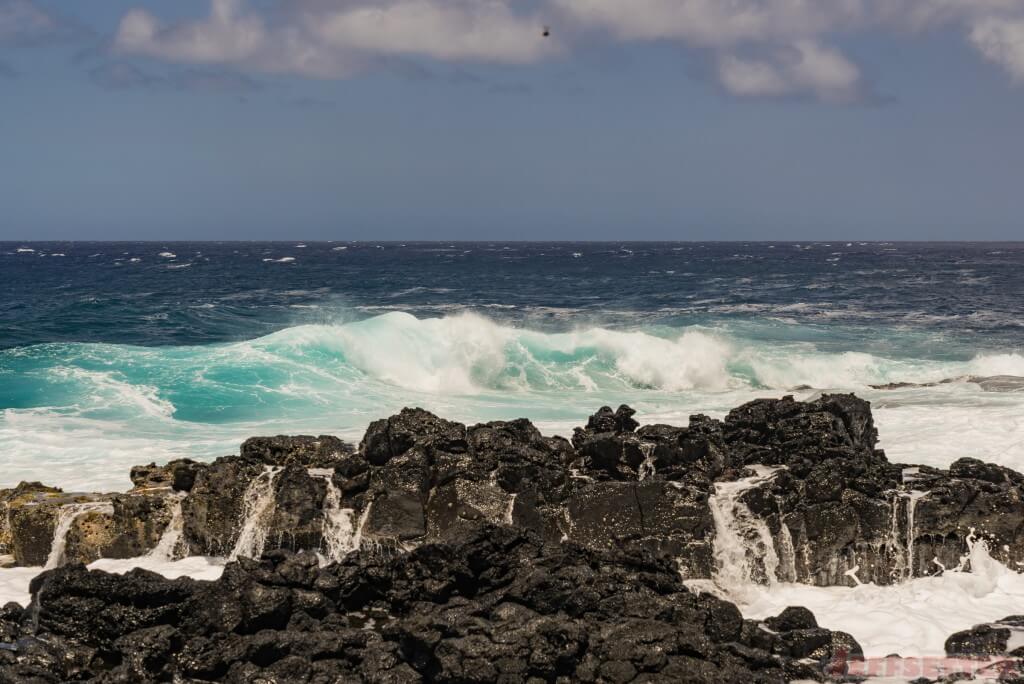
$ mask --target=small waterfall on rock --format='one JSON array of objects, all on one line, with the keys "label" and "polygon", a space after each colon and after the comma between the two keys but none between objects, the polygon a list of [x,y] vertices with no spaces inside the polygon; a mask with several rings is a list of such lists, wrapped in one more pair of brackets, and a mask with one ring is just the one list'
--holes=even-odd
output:
[{"label": "small waterfall on rock", "polygon": [[[896,491],[893,497],[890,530],[888,544],[894,557],[892,575],[893,579],[898,582],[912,579],[914,575],[915,512],[918,501],[928,495],[927,491],[910,490],[906,492]],[[901,531],[900,526],[901,518],[904,522],[905,528]],[[901,500],[906,502],[901,506]]]},{"label": "small waterfall on rock", "polygon": [[918,501],[922,498],[928,495],[929,492],[915,491],[911,491],[906,494],[907,502],[907,522],[906,541],[908,573],[908,579],[912,578],[914,573],[914,544],[916,536],[915,533],[915,511]]},{"label": "small waterfall on rock", "polygon": [[766,523],[755,515],[739,499],[744,492],[770,479],[781,467],[749,466],[756,474],[733,482],[715,483],[715,494],[708,499],[715,525],[714,556],[716,566],[714,580],[717,585],[728,592],[740,591],[751,583],[774,584],[778,582],[779,557],[775,549],[770,531]]},{"label": "small waterfall on rock", "polygon": [[259,558],[262,554],[267,540],[269,519],[275,507],[275,492],[273,485],[277,475],[283,468],[269,465],[264,471],[251,481],[244,495],[242,522],[240,533],[228,559],[235,560],[240,557]]},{"label": "small waterfall on rock", "polygon": [[359,548],[356,536],[356,530],[353,524],[354,509],[342,507],[342,492],[332,480],[333,471],[328,469],[309,469],[310,476],[322,478],[328,485],[323,507],[323,524],[322,528],[323,544],[327,560],[331,562],[338,562],[349,553]]},{"label": "small waterfall on rock", "polygon": [[780,525],[779,543],[780,565],[780,575],[779,580],[787,582],[794,582],[797,580],[796,557],[796,552],[790,530],[786,523],[783,520]]},{"label": "small waterfall on rock", "polygon": [[[362,548],[364,530],[367,524],[373,505],[373,501],[368,501],[359,518],[356,528],[355,535],[353,539],[353,547],[356,551]],[[379,549],[379,544],[377,546]]]},{"label": "small waterfall on rock", "polygon": [[514,524],[514,510],[517,494],[513,493],[510,498],[504,517],[504,523],[510,525]]},{"label": "small waterfall on rock", "polygon": [[171,501],[172,511],[171,519],[163,532],[157,545],[149,552],[148,557],[156,559],[170,561],[176,560],[179,556],[179,547],[182,541],[184,526],[182,503],[185,496],[183,493],[173,497]]},{"label": "small waterfall on rock", "polygon": [[639,447],[644,456],[644,460],[640,465],[638,473],[638,480],[643,481],[653,476],[656,472],[656,467],[654,461],[655,444],[640,442]]},{"label": "small waterfall on rock", "polygon": [[50,552],[44,569],[53,569],[59,567],[65,563],[65,558],[67,542],[67,537],[75,520],[80,516],[89,512],[101,512],[112,515],[113,511],[112,503],[106,502],[85,502],[79,503],[66,504],[60,507]]}]

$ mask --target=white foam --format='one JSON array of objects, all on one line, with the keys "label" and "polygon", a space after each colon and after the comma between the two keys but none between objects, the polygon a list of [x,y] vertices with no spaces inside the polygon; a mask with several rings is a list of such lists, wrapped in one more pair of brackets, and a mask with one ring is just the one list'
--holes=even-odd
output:
[{"label": "white foam", "polygon": [[225,563],[224,559],[212,557],[193,556],[171,561],[163,560],[147,556],[130,559],[100,559],[89,565],[90,569],[101,570],[112,573],[123,574],[135,568],[140,568],[158,573],[170,579],[186,576],[198,580],[216,580],[222,575]]},{"label": "white foam", "polygon": [[[174,561],[161,560],[148,556],[130,559],[100,559],[89,565],[90,569],[101,570],[112,573],[122,574],[134,568],[141,568],[158,573],[170,579],[186,576],[199,580],[216,580],[221,576],[225,563],[223,559],[204,557],[189,557]],[[43,569],[39,567],[0,568],[0,606],[12,601],[26,607],[31,599],[29,588],[31,582]]]},{"label": "white foam", "polygon": [[89,398],[92,403],[87,408],[91,411],[99,411],[116,407],[132,407],[147,417],[167,418],[173,415],[175,408],[171,402],[160,397],[158,388],[149,385],[133,383],[121,377],[119,371],[93,371],[74,366],[57,366],[50,371],[55,378],[71,380],[89,386]]},{"label": "white foam", "polygon": [[1024,611],[1024,576],[1001,565],[990,557],[983,541],[973,545],[969,553],[971,572],[948,571],[940,576],[919,578],[893,586],[865,584],[854,587],[816,587],[799,584],[778,584],[771,587],[752,587],[737,599],[737,603],[746,618],[761,619],[777,614],[789,606],[805,606],[813,612],[822,627],[851,633],[871,659],[895,653],[905,656],[940,656],[944,654],[944,641],[953,633]]},{"label": "white foam", "polygon": [[1024,355],[1013,353],[1003,354],[983,354],[978,356],[968,364],[971,375],[980,376],[995,376],[1000,375],[1009,376],[1024,377]]},{"label": "white foam", "polygon": [[[551,334],[505,327],[476,314],[465,313],[434,319],[418,319],[407,313],[397,311],[343,326],[299,326],[261,339],[255,346],[286,344],[298,348],[336,349],[350,363],[375,378],[414,391],[454,394],[474,394],[490,389],[539,389],[553,385],[584,390],[575,380],[581,371],[590,375],[586,384],[616,384],[621,387],[638,386],[673,391],[696,388],[721,389],[744,384],[730,375],[726,368],[729,344],[713,335],[692,329],[668,338],[641,332],[625,332],[596,328],[567,333]],[[578,364],[557,361],[568,357],[580,359]]]}]

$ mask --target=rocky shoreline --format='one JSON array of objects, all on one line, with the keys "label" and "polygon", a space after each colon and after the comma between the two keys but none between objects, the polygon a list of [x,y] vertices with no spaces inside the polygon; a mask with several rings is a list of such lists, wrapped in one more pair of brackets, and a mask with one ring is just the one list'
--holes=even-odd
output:
[{"label": "rocky shoreline", "polygon": [[[371,424],[358,448],[327,436],[251,438],[237,454],[206,464],[186,460],[132,468],[133,490],[118,494],[67,493],[33,482],[0,492],[0,551],[8,565],[49,568],[33,581],[31,606],[9,605],[0,612],[0,681],[298,681],[648,681],[773,682],[842,678],[861,653],[852,636],[820,628],[809,611],[795,607],[764,621],[744,620],[734,605],[707,593],[750,583],[799,582],[823,587],[897,583],[961,566],[969,540],[983,539],[992,557],[1013,569],[1024,561],[1024,475],[965,457],[944,469],[890,463],[879,449],[869,404],[851,395],[825,395],[815,401],[757,400],[735,409],[722,420],[693,415],[688,426],[638,425],[630,408],[602,409],[568,439],[543,436],[527,419],[465,426],[414,408]],[[218,581],[172,580],[139,569],[120,576],[84,569],[82,562],[145,556],[221,556],[232,560]],[[949,637],[948,653],[997,660],[1020,671],[1016,635],[1024,621],[1013,617]]]}]

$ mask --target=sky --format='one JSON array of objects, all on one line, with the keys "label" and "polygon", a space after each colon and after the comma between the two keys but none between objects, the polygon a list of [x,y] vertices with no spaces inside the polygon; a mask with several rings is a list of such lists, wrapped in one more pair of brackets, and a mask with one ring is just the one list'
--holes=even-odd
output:
[{"label": "sky", "polygon": [[0,0],[0,239],[464,239],[665,240],[752,239],[1024,240],[1024,0],[177,0],[168,3],[143,0]]}]

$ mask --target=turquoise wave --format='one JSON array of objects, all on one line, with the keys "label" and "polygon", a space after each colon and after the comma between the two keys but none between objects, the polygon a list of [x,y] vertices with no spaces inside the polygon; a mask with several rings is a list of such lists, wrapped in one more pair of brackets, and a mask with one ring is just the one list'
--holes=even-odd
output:
[{"label": "turquoise wave", "polygon": [[802,387],[864,391],[869,385],[897,381],[929,382],[962,375],[1024,375],[1024,357],[1014,354],[987,355],[959,361],[893,357],[838,349],[818,341],[793,339],[778,331],[769,340],[718,327],[656,327],[625,331],[597,327],[554,333],[507,326],[472,313],[425,320],[395,312],[345,324],[294,326],[257,339],[237,343],[180,347],[141,347],[106,344],[47,344],[0,351],[0,458],[9,466],[2,485],[30,476],[53,481],[52,474],[76,483],[108,483],[132,463],[182,456],[210,457],[234,451],[242,437],[267,432],[330,432],[357,438],[369,421],[409,405],[419,405],[467,422],[526,416],[552,429],[566,431],[602,404],[629,402],[649,416],[684,423],[689,413],[724,411],[758,394],[778,395]]}]

